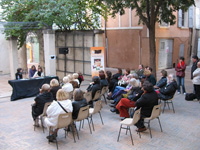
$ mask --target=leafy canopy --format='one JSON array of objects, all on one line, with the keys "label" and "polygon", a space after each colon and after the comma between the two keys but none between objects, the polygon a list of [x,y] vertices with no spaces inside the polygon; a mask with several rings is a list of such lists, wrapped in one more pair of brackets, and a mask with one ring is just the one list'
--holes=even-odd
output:
[{"label": "leafy canopy", "polygon": [[91,0],[1,0],[0,4],[3,10],[2,17],[2,21],[6,22],[8,23],[4,24],[6,37],[13,36],[18,37],[18,43],[20,48],[26,39],[27,32],[34,31],[39,29],[48,28],[52,28],[53,25],[57,27],[58,29],[63,31],[68,30],[88,30],[98,28],[100,27],[99,15],[104,16],[106,10],[106,6],[102,3]]}]

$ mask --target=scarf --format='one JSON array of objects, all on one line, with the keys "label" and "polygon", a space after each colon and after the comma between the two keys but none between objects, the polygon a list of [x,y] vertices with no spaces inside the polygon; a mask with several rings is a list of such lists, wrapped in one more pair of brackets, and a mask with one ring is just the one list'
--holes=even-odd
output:
[{"label": "scarf", "polygon": [[178,64],[179,69],[182,65],[183,67],[185,63],[184,62],[183,60],[180,65],[180,63],[178,63]]}]

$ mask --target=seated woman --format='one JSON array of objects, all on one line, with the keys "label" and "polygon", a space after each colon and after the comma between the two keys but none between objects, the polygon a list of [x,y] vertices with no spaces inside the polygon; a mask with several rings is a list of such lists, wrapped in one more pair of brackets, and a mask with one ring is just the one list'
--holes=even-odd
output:
[{"label": "seated woman", "polygon": [[111,90],[115,90],[112,88],[115,88],[116,84],[117,82],[118,84],[118,81],[122,75],[122,69],[118,68],[118,72],[112,76],[111,80],[109,84],[109,92],[111,92],[110,96],[111,96],[113,91]]},{"label": "seated woman", "polygon": [[119,112],[120,113],[120,117],[123,117],[123,119],[125,118],[129,118],[128,108],[133,107],[135,107],[135,100],[136,102],[138,98],[139,99],[143,93],[143,89],[142,91],[141,88],[140,88],[138,83],[137,80],[134,79],[134,85],[131,90],[127,98],[122,98],[117,105],[116,108]]},{"label": "seated woman", "polygon": [[[53,101],[49,107],[47,109],[47,116],[44,121],[47,127],[52,126],[52,127],[57,125],[58,117],[61,114],[65,114],[67,110],[67,112],[72,112],[73,110],[72,103],[70,99],[69,98],[69,93],[68,93],[62,89],[59,89],[56,96],[57,97],[57,101]],[[47,139],[50,141],[48,142],[53,142],[56,138],[58,130],[59,129],[55,129],[51,128],[50,132],[50,136],[47,136]]]},{"label": "seated woman", "polygon": [[73,110],[72,117],[74,120],[77,119],[79,112],[80,108],[88,105],[85,99],[84,99],[82,90],[77,88],[77,89],[74,90],[73,95],[73,100],[75,101],[72,102]]},{"label": "seated woman", "polygon": [[[86,90],[87,90],[87,92],[91,91],[92,93],[92,100],[94,98],[95,94],[98,90],[101,90],[100,81],[99,77],[97,76],[93,76],[92,81],[94,82],[90,83],[90,84]],[[92,108],[93,106],[93,101],[90,101],[89,103]]]},{"label": "seated woman", "polygon": [[61,89],[61,88],[57,79],[53,79],[50,81],[50,85],[51,87],[50,92],[52,93],[54,100],[58,100],[56,98],[57,91],[60,89]]},{"label": "seated woman", "polygon": [[76,81],[78,84],[78,88],[80,84],[80,83],[78,79],[79,76],[78,73],[74,73],[73,76],[73,81]]},{"label": "seated woman", "polygon": [[108,82],[105,78],[105,74],[103,73],[99,73],[100,81],[101,90],[104,86],[108,86]]},{"label": "seated woman", "polygon": [[164,100],[168,100],[172,98],[173,98],[174,95],[176,91],[178,86],[177,87],[177,82],[176,82],[174,74],[169,74],[168,77],[168,81],[166,86],[161,88],[157,91],[158,95],[158,98]]},{"label": "seated woman", "polygon": [[154,87],[156,89],[161,88],[167,85],[167,71],[163,70],[161,72],[161,78]]},{"label": "seated woman", "polygon": [[70,81],[68,76],[64,77],[63,80],[64,86],[63,84],[62,89],[66,91],[67,92],[72,92],[73,91],[73,87],[71,83],[68,81]]},{"label": "seated woman", "polygon": [[35,65],[32,65],[30,69],[29,70],[29,78],[32,78],[37,70],[36,69]]},{"label": "seated woman", "polygon": [[15,73],[16,80],[22,79],[23,77],[22,72],[22,68],[18,68],[17,71],[16,75]]},{"label": "seated woman", "polygon": [[144,72],[145,77],[146,75],[146,80],[150,82],[153,86],[156,85],[156,80],[152,73],[152,68],[149,67],[150,70],[146,69]]},{"label": "seated woman", "polygon": [[33,76],[33,78],[41,77],[45,76],[44,75],[43,71],[41,67],[38,67],[38,69]]},{"label": "seated woman", "polygon": [[84,81],[84,78],[81,72],[79,70],[78,74],[78,76],[79,74],[78,79],[81,86],[82,81]]},{"label": "seated woman", "polygon": [[109,84],[110,84],[112,76],[112,72],[110,71],[106,71],[106,79],[108,83]]}]

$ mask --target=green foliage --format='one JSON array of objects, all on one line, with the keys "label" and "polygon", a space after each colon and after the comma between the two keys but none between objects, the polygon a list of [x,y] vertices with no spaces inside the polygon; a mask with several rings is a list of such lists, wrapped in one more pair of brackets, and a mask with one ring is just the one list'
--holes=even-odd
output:
[{"label": "green foliage", "polygon": [[99,15],[105,17],[106,7],[103,3],[100,3],[93,0],[1,0],[0,4],[3,10],[2,17],[2,21],[9,22],[4,25],[5,27],[5,31],[6,37],[13,36],[18,37],[18,43],[20,48],[22,46],[26,38],[27,33],[31,31],[47,28],[51,29],[54,24],[58,29],[63,31],[68,30],[88,30],[98,28],[101,26],[99,19]]}]

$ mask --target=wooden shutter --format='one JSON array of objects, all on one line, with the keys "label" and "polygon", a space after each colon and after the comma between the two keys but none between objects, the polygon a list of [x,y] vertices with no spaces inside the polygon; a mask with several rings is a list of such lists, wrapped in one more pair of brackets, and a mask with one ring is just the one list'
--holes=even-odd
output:
[{"label": "wooden shutter", "polygon": [[188,17],[189,24],[189,28],[193,28],[193,6],[190,6],[188,12],[188,16],[189,18]]},{"label": "wooden shutter", "polygon": [[200,15],[199,8],[196,8],[196,28],[199,29],[200,29]]},{"label": "wooden shutter", "polygon": [[179,9],[178,14],[178,27],[182,27],[182,11],[183,10]]}]

